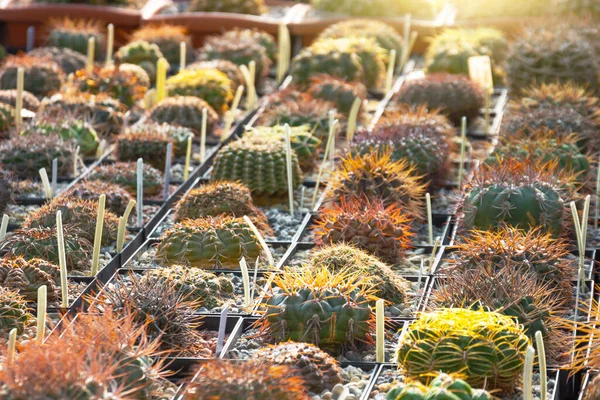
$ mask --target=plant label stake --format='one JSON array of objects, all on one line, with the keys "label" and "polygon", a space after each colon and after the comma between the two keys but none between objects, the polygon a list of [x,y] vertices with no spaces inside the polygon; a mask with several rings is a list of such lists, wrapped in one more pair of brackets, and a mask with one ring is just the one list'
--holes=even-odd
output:
[{"label": "plant label stake", "polygon": [[584,269],[585,257],[585,252],[587,236],[587,222],[589,214],[589,210],[590,196],[588,195],[585,199],[583,212],[581,221],[580,221],[575,202],[571,201],[570,206],[575,227],[578,244],[579,258],[579,270],[578,275],[582,292],[585,292],[585,273]]},{"label": "plant label stake", "polygon": [[124,213],[119,219],[116,250],[117,252],[121,252],[123,250],[124,240],[127,223],[129,219],[129,216],[135,205],[137,201],[133,200],[130,200]]},{"label": "plant label stake", "polygon": [[490,133],[490,121],[491,95],[493,92],[493,87],[486,87],[485,90],[485,133],[488,134]]},{"label": "plant label stake", "polygon": [[187,139],[186,150],[186,155],[184,167],[184,181],[187,181],[189,177],[189,172],[191,159],[192,149],[192,135],[189,135]]},{"label": "plant label stake", "polygon": [[22,115],[23,101],[24,79],[24,68],[19,67],[17,71],[16,99],[15,110],[15,124],[18,132],[19,132],[22,124]]},{"label": "plant label stake", "polygon": [[411,14],[406,14],[404,18],[403,31],[403,43],[401,55],[401,67],[403,70],[410,56],[410,45],[411,27],[412,19]]},{"label": "plant label stake", "polygon": [[18,329],[14,328],[10,330],[9,337],[7,348],[7,355],[6,357],[9,364],[14,358],[16,346],[16,338],[17,330]]},{"label": "plant label stake", "polygon": [[332,138],[335,127],[339,122],[336,118],[333,123],[333,126],[330,126],[328,139],[326,144],[326,148],[323,156],[323,160],[320,166],[313,194],[311,205],[311,209],[314,209],[317,197],[319,185],[328,159],[328,154],[333,151],[332,146]]},{"label": "plant label stake", "polygon": [[220,314],[219,327],[217,339],[217,343],[215,353],[215,358],[218,358],[223,348],[226,325],[228,314],[228,310],[229,306],[228,305],[223,308]]},{"label": "plant label stake", "polygon": [[279,25],[278,38],[278,42],[279,48],[278,54],[277,77],[277,81],[280,83],[284,80],[285,74],[289,67],[290,60],[291,54],[291,42],[290,35],[289,31],[285,22],[283,22]]},{"label": "plant label stake", "polygon": [[288,124],[285,124],[284,128],[285,130],[286,156],[286,164],[289,202],[290,214],[293,218],[294,214],[294,187],[292,165],[292,160],[291,137],[291,130]]},{"label": "plant label stake", "polygon": [[44,340],[45,336],[47,301],[47,289],[46,285],[38,287],[37,308],[37,322],[36,337],[35,339],[38,344],[42,344]]},{"label": "plant label stake", "polygon": [[45,193],[46,199],[51,199],[52,197],[52,190],[48,177],[47,173],[45,168],[40,168],[39,173],[41,178]]},{"label": "plant label stake", "polygon": [[206,108],[203,108],[202,113],[201,131],[200,146],[200,161],[201,165],[204,164],[206,157],[206,147],[207,125],[207,121],[208,117]]},{"label": "plant label stake", "polygon": [[403,71],[406,65],[407,65],[411,55],[418,36],[418,32],[414,31],[410,33],[410,37],[409,41],[408,50],[405,54],[404,57],[405,57],[402,63],[402,69]]},{"label": "plant label stake", "polygon": [[600,199],[600,158],[597,167],[596,191],[595,211],[594,228],[594,229],[598,231],[598,221],[600,217],[600,203],[599,205]]},{"label": "plant label stake", "polygon": [[467,119],[467,118],[462,116],[461,121],[461,137],[460,158],[459,162],[458,181],[458,189],[460,190],[462,187],[462,182],[464,171],[465,152],[466,144]]},{"label": "plant label stake", "polygon": [[244,304],[247,308],[249,306],[251,301],[250,292],[250,285],[249,274],[247,264],[245,257],[242,257],[239,264],[242,275],[243,286],[244,292]]},{"label": "plant label stake", "polygon": [[88,40],[87,55],[87,60],[86,69],[88,73],[91,73],[93,69],[94,65],[95,49],[95,38],[91,36]]},{"label": "plant label stake", "polygon": [[418,286],[417,290],[420,290],[421,286],[423,272],[424,264],[424,260],[425,259],[421,258],[420,263],[420,265],[418,277]]},{"label": "plant label stake", "polygon": [[430,274],[434,274],[434,264],[437,253],[437,250],[440,244],[440,239],[439,235],[436,239],[432,249],[431,255],[429,260]]},{"label": "plant label stake", "polygon": [[225,123],[225,128],[221,135],[221,142],[225,141],[229,135],[234,120],[244,91],[244,88],[241,84],[236,90],[234,98],[231,109],[227,113]]},{"label": "plant label stake", "polygon": [[357,124],[358,116],[360,108],[362,101],[359,97],[355,98],[350,111],[348,119],[347,132],[347,141],[349,144],[352,140],[355,133]]},{"label": "plant label stake", "polygon": [[107,25],[107,40],[106,59],[105,64],[108,65],[112,65],[112,56],[114,44],[114,26],[112,23]]},{"label": "plant label stake", "polygon": [[57,192],[58,168],[58,159],[56,158],[52,160],[52,178],[51,185],[53,197]]},{"label": "plant label stake", "polygon": [[157,62],[156,88],[156,101],[158,102],[163,101],[166,96],[166,76],[168,67],[168,63],[164,57],[161,57]]},{"label": "plant label stake", "polygon": [[91,267],[92,276],[96,276],[98,272],[99,266],[99,258],[102,239],[106,199],[106,195],[102,194],[99,198],[96,225],[94,241],[94,245],[92,259],[92,269]]},{"label": "plant label stake", "polygon": [[256,285],[258,271],[259,265],[259,259],[257,258],[255,262],[253,277],[253,282],[252,280],[253,286],[251,287],[250,298],[251,299],[253,299]]},{"label": "plant label stake", "polygon": [[168,142],[166,153],[165,170],[165,177],[163,194],[163,198],[166,203],[167,199],[168,201],[170,190],[171,166],[172,162],[173,144]]},{"label": "plant label stake", "polygon": [[143,159],[139,158],[137,161],[137,193],[136,191],[137,199],[137,224],[139,229],[143,229]]},{"label": "plant label stake", "polygon": [[248,224],[259,241],[267,259],[269,266],[275,266],[275,263],[272,255],[269,248],[266,243],[262,235],[247,215],[244,216],[244,221]]},{"label": "plant label stake", "polygon": [[525,362],[523,374],[523,400],[532,400],[533,398],[532,386],[533,368],[535,354],[535,350],[532,346],[528,346],[526,350]]},{"label": "plant label stake", "polygon": [[186,44],[183,40],[180,44],[180,71],[184,70],[186,66]]},{"label": "plant label stake", "polygon": [[301,186],[300,195],[300,202],[299,207],[301,211],[304,207],[305,189],[306,188],[305,186]]},{"label": "plant label stake", "polygon": [[433,244],[433,230],[432,217],[432,213],[431,198],[429,193],[426,193],[427,218],[428,222],[428,230],[429,244]]},{"label": "plant label stake", "polygon": [[146,93],[144,97],[144,101],[145,109],[148,110],[152,108],[156,102],[156,90],[154,89],[149,89]]},{"label": "plant label stake", "polygon": [[391,49],[389,55],[389,60],[386,79],[385,88],[385,94],[389,93],[392,89],[396,57],[396,51],[395,49]]},{"label": "plant label stake", "polygon": [[480,86],[484,90],[486,99],[485,110],[485,127],[486,133],[489,133],[490,113],[491,95],[493,92],[493,77],[491,64],[491,60],[489,56],[474,56],[468,58],[468,67],[470,79]]},{"label": "plant label stake", "polygon": [[62,213],[59,209],[56,216],[57,241],[59,264],[60,270],[61,292],[61,308],[69,308],[68,295],[67,268],[66,265],[66,255],[64,241],[64,236],[62,220]]},{"label": "plant label stake", "polygon": [[[249,110],[253,108],[255,103],[256,93],[256,89],[254,83],[254,77],[251,73],[251,69],[244,65],[243,64],[240,68],[245,80],[247,88],[246,101],[246,108]],[[252,65],[253,61],[249,64]]]},{"label": "plant label stake", "polygon": [[376,303],[376,362],[381,363],[385,362],[385,351],[384,353],[385,345],[385,332],[384,328],[385,326],[384,303],[384,299],[379,299]]},{"label": "plant label stake", "polygon": [[3,214],[3,215],[0,227],[0,241],[5,239],[7,232],[8,224],[9,220],[9,216],[7,214]]},{"label": "plant label stake", "polygon": [[540,377],[540,400],[547,400],[547,368],[545,350],[543,337],[541,331],[536,331],[535,336],[537,350],[538,354],[538,358]]},{"label": "plant label stake", "polygon": [[30,25],[27,29],[26,40],[26,51],[28,52],[32,51],[35,45],[35,27]]}]

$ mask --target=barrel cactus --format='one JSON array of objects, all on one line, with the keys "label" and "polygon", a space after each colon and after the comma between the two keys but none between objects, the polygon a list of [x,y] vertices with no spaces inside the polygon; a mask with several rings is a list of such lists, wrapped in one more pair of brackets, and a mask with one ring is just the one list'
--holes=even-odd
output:
[{"label": "barrel cactus", "polygon": [[188,10],[190,12],[215,12],[236,13],[254,15],[260,15],[266,11],[266,7],[263,0],[220,0],[216,1],[208,0],[193,0],[190,4]]},{"label": "barrel cactus", "polygon": [[163,57],[163,55],[160,49],[156,44],[150,43],[144,40],[137,40],[131,42],[126,45],[119,48],[115,55],[116,60],[121,63],[135,64],[143,68],[149,76],[151,82],[156,82],[156,66],[159,59]]},{"label": "barrel cactus", "polygon": [[166,80],[166,89],[170,96],[195,96],[207,102],[217,113],[222,114],[229,109],[229,103],[233,100],[232,84],[228,77],[223,73],[215,69],[216,70],[184,70]]},{"label": "barrel cactus", "polygon": [[50,95],[60,89],[64,79],[64,73],[57,63],[48,59],[30,56],[25,54],[7,57],[0,69],[0,89],[16,89],[17,79],[17,72],[19,68],[24,68],[24,90],[33,94],[39,98]]},{"label": "barrel cactus", "polygon": [[219,119],[217,112],[203,99],[193,96],[176,96],[169,97],[161,101],[148,111],[148,118],[155,122],[171,124],[182,126],[191,129],[199,136],[201,131],[203,114],[202,113],[203,108],[207,110],[207,135],[213,133],[215,126]]},{"label": "barrel cactus", "polygon": [[526,349],[531,343],[520,325],[511,317],[494,312],[453,308],[442,308],[435,311],[424,313],[414,322],[409,325],[406,333],[399,341],[397,352],[398,363],[408,376],[422,380],[427,380],[429,374],[441,371],[447,373],[462,373],[465,377],[465,381],[476,387],[485,387],[510,392],[517,386],[523,370]]},{"label": "barrel cactus", "polygon": [[47,45],[52,47],[65,48],[70,49],[86,56],[87,52],[89,39],[93,37],[95,41],[95,59],[99,61],[104,57],[106,43],[105,40],[104,27],[97,21],[86,19],[75,19],[63,18],[65,19],[51,20],[49,26],[49,32],[47,38]]},{"label": "barrel cactus", "polygon": [[140,128],[133,130],[128,130],[116,138],[117,146],[117,158],[121,161],[135,161],[139,158],[143,158],[146,163],[160,170],[165,168],[166,162],[168,145],[173,143],[165,132],[157,131],[151,126],[146,125],[146,129]]},{"label": "barrel cactus", "polygon": [[215,69],[223,73],[230,79],[232,86],[232,90],[236,90],[240,85],[245,86],[245,81],[243,75],[238,65],[228,60],[215,59],[213,60],[201,61],[197,61],[186,66],[186,69],[193,70],[204,70],[208,69],[215,70]]},{"label": "barrel cactus", "polygon": [[106,208],[117,215],[122,215],[125,211],[132,197],[124,188],[117,184],[100,180],[85,180],[78,183],[65,193],[66,196],[74,197],[86,200],[97,202],[102,193],[106,195]]},{"label": "barrel cactus", "polygon": [[163,55],[171,65],[178,65],[180,61],[180,43],[183,42],[186,44],[186,60],[191,60],[193,47],[191,38],[185,26],[166,24],[149,24],[141,27],[132,33],[131,42],[140,41],[145,41],[157,45]]},{"label": "barrel cactus", "polygon": [[356,97],[363,101],[367,98],[367,93],[366,87],[361,83],[349,83],[337,78],[327,75],[320,75],[313,78],[308,89],[308,94],[314,98],[331,102],[339,112],[347,116],[350,112]]},{"label": "barrel cactus", "polygon": [[188,219],[178,223],[162,235],[156,254],[156,261],[168,265],[178,264],[207,269],[234,269],[239,268],[239,261],[243,257],[251,264],[261,255],[261,246],[257,237],[251,228],[243,219],[225,215],[214,217],[207,217],[195,220]]},{"label": "barrel cactus", "polygon": [[22,334],[27,326],[31,325],[35,321],[35,317],[31,314],[30,310],[27,306],[26,300],[17,292],[5,287],[0,287],[0,332],[3,338],[8,338],[8,335],[12,329],[17,329],[17,334]]},{"label": "barrel cactus", "polygon": [[[40,108],[40,102],[36,96],[31,93],[27,91],[23,91],[22,96],[23,104],[23,108],[35,112]],[[9,89],[7,90],[0,90],[0,103],[6,104],[12,106],[16,104],[16,89]]]},{"label": "barrel cactus", "polygon": [[74,86],[77,90],[95,95],[101,94],[105,94],[117,100],[128,108],[132,107],[139,101],[143,99],[148,87],[141,83],[137,75],[131,71],[122,70],[113,65],[102,67],[94,67],[90,73],[86,69],[77,71],[74,80]]},{"label": "barrel cactus", "polygon": [[69,74],[74,73],[78,70],[85,68],[87,59],[85,55],[68,48],[52,47],[38,47],[28,52],[30,56],[49,59],[56,63],[62,69],[65,74]]},{"label": "barrel cactus", "polygon": [[[120,185],[128,191],[131,195],[136,195],[137,187],[137,166],[135,162],[118,162],[111,164],[105,164],[95,168],[88,177],[89,180],[99,180],[109,182]],[[142,172],[143,174],[143,192],[145,196],[152,196],[157,195],[162,192],[164,185],[164,178],[162,172],[144,163]]]},{"label": "barrel cactus", "polygon": [[92,125],[82,120],[74,119],[66,115],[61,118],[40,118],[35,120],[19,133],[24,136],[35,134],[50,136],[57,136],[66,141],[74,139],[79,147],[80,152],[82,156],[91,157],[95,156],[99,145],[99,139],[96,131]]},{"label": "barrel cactus", "polygon": [[35,259],[26,260],[22,257],[18,256],[16,257],[0,259],[0,286],[8,288],[17,292],[26,300],[32,302],[36,302],[38,297],[37,292],[39,287],[43,286],[47,286],[47,297],[49,301],[54,301],[58,299],[60,294],[58,288],[60,274],[59,267],[43,259]]},{"label": "barrel cactus", "polygon": [[482,389],[474,389],[464,380],[456,378],[444,373],[439,373],[427,386],[416,380],[410,380],[394,387],[387,395],[387,400],[406,400],[410,399],[415,400],[439,400],[451,398],[458,398],[462,400],[492,400],[494,397],[488,392]]}]

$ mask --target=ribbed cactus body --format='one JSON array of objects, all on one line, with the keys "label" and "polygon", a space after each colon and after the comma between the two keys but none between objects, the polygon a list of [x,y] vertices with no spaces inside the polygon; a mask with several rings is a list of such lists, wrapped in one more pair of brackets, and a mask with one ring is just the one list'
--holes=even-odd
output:
[{"label": "ribbed cactus body", "polygon": [[15,257],[0,260],[0,285],[6,288],[16,291],[28,301],[36,302],[38,298],[37,292],[39,287],[43,286],[47,286],[47,297],[49,301],[53,301],[57,299],[59,295],[58,289],[59,269],[56,265],[42,259],[31,259],[27,261],[21,257]]},{"label": "ribbed cactus body", "polygon": [[493,396],[487,391],[480,389],[474,389],[465,381],[442,373],[433,379],[428,386],[416,381],[412,381],[400,384],[392,389],[387,395],[387,400],[482,400],[492,400]]}]

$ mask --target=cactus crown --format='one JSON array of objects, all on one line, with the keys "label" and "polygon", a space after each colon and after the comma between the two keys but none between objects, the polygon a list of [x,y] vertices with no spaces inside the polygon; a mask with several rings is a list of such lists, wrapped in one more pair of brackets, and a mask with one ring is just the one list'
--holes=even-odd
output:
[{"label": "cactus crown", "polygon": [[178,74],[167,79],[166,85],[170,95],[197,96],[204,100],[216,111],[221,114],[228,110],[229,104],[233,99],[232,84],[227,75],[220,71],[215,69],[206,69],[202,70],[185,70],[178,73]]},{"label": "cactus crown", "polygon": [[117,184],[100,180],[85,180],[72,187],[73,188],[66,193],[66,196],[74,197],[97,202],[102,193],[106,195],[106,208],[118,215],[123,215],[132,196],[121,186]]},{"label": "cactus crown", "polygon": [[48,300],[53,301],[57,299],[59,294],[58,292],[59,268],[55,265],[43,259],[34,258],[27,260],[20,256],[15,257],[0,259],[0,281],[2,286],[16,291],[28,301],[37,301],[37,289],[43,285],[47,286],[47,292]]},{"label": "cactus crown", "polygon": [[395,49],[399,57],[401,55],[403,40],[402,36],[391,26],[378,20],[362,19],[351,19],[345,21],[339,22],[332,25],[319,34],[318,39],[333,38],[342,38],[350,36],[360,36],[374,39],[380,47],[388,51]]},{"label": "cactus crown", "polygon": [[27,305],[26,300],[16,291],[6,287],[0,286],[0,338],[6,340],[11,330],[16,328],[18,334],[22,334],[27,326],[29,326],[35,319]]},{"label": "cactus crown", "polygon": [[572,82],[564,83],[543,83],[539,85],[535,85],[523,90],[523,96],[518,100],[514,100],[509,103],[510,109],[525,111],[533,109],[551,107],[555,106],[572,108],[580,114],[584,116],[588,116],[598,122],[600,118],[600,100],[585,88]]},{"label": "cactus crown", "polygon": [[135,161],[141,157],[150,165],[158,169],[165,168],[167,155],[168,144],[173,142],[164,131],[158,131],[151,125],[142,125],[133,130],[127,130],[124,134],[117,136],[117,153],[119,161]]}]

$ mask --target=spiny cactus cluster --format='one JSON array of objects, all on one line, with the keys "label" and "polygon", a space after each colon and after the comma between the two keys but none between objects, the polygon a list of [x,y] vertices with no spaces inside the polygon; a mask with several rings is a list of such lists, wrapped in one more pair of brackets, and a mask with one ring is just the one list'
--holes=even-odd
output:
[{"label": "spiny cactus cluster", "polygon": [[84,180],[71,188],[65,195],[68,196],[96,202],[102,194],[106,195],[106,208],[117,215],[122,215],[125,211],[132,197],[126,189],[117,184],[100,180]]},{"label": "spiny cactus cluster", "polygon": [[191,59],[193,48],[191,38],[187,32],[187,28],[185,26],[165,24],[150,24],[144,26],[133,32],[131,39],[132,42],[139,41],[145,41],[157,45],[160,51],[171,65],[177,65],[180,60],[180,42],[186,43],[186,59]]},{"label": "spiny cactus cluster", "polygon": [[99,145],[99,139],[96,131],[90,123],[80,120],[68,118],[66,114],[63,118],[43,118],[34,120],[31,124],[25,127],[20,133],[24,136],[31,135],[35,135],[56,136],[68,141],[73,139],[77,142],[81,155],[85,157],[95,156]]},{"label": "spiny cactus cluster", "polygon": [[168,145],[172,144],[172,140],[165,132],[157,131],[150,125],[146,125],[136,129],[127,131],[116,138],[117,144],[117,158],[121,161],[135,161],[140,158],[144,159],[147,163],[155,168],[160,170],[164,168],[166,163]]},{"label": "spiny cactus cluster", "polygon": [[0,333],[3,338],[7,338],[9,333],[13,329],[17,329],[17,334],[22,334],[26,327],[31,324],[34,318],[29,309],[25,300],[18,292],[6,287],[1,286],[0,289]]},{"label": "spiny cactus cluster", "polygon": [[427,385],[415,380],[400,384],[392,389],[387,396],[387,400],[403,400],[407,399],[422,400],[428,399],[435,400],[446,398],[453,398],[455,397],[466,400],[490,400],[494,398],[490,393],[482,389],[474,389],[468,383],[463,380],[444,373],[440,373]]},{"label": "spiny cactus cluster", "polygon": [[213,70],[217,70],[223,73],[228,77],[231,82],[232,86],[232,90],[236,90],[238,86],[242,85],[243,86],[245,82],[243,75],[238,65],[230,61],[221,59],[213,59],[215,60],[197,61],[186,66],[186,69],[193,70],[207,70],[205,69]]},{"label": "spiny cactus cluster", "polygon": [[[137,187],[137,162],[116,162],[111,164],[105,164],[98,167],[93,170],[88,177],[89,180],[99,180],[120,185],[128,191],[131,195],[136,195]],[[164,184],[164,179],[161,171],[144,163],[142,172],[143,174],[143,189],[144,195],[153,196],[162,192]]]},{"label": "spiny cactus cluster", "polygon": [[49,59],[31,56],[24,54],[19,55],[10,56],[5,59],[0,70],[0,89],[16,89],[17,79],[17,71],[20,67],[24,69],[24,90],[29,92],[40,98],[51,94],[59,90],[64,80],[64,73],[58,64]]},{"label": "spiny cactus cluster", "polygon": [[[22,95],[23,107],[28,110],[35,112],[40,108],[40,102],[35,95],[27,91],[23,91]],[[6,90],[0,90],[0,103],[12,106],[16,104],[16,89],[8,89]]]},{"label": "spiny cactus cluster", "polygon": [[176,75],[167,79],[166,86],[168,92],[170,96],[193,96],[204,100],[216,111],[221,114],[228,110],[229,104],[233,99],[232,84],[228,77],[223,73],[215,69],[211,70],[185,70],[180,72]]},{"label": "spiny cactus cluster", "polygon": [[28,55],[35,57],[49,59],[56,63],[63,71],[67,75],[75,72],[81,69],[85,68],[87,59],[84,55],[74,50],[68,48],[56,47],[38,47],[29,52]]},{"label": "spiny cactus cluster", "polygon": [[97,21],[86,19],[73,19],[66,18],[62,19],[53,19],[49,21],[48,28],[47,45],[51,47],[64,48],[72,50],[83,55],[87,54],[88,43],[89,39],[93,37],[95,41],[95,59],[99,61],[104,57],[105,48],[106,44],[105,40],[104,27]]},{"label": "spiny cactus cluster", "polygon": [[198,97],[192,96],[175,96],[169,97],[156,104],[153,108],[148,111],[148,118],[153,121],[160,123],[164,123],[177,125],[188,128],[194,131],[197,136],[200,136],[203,116],[203,109],[207,109],[207,135],[212,134],[219,117],[213,107],[204,100]]},{"label": "spiny cactus cluster", "polygon": [[119,48],[115,55],[116,60],[121,63],[132,64],[140,66],[148,75],[151,82],[156,82],[156,69],[157,61],[164,56],[163,55],[158,45],[142,40],[137,40],[131,42],[126,45]]}]

